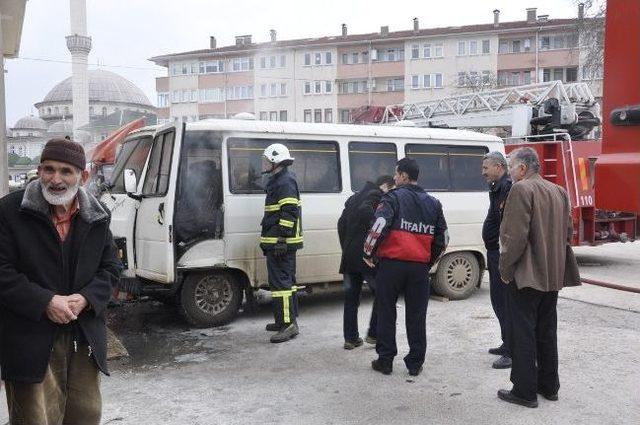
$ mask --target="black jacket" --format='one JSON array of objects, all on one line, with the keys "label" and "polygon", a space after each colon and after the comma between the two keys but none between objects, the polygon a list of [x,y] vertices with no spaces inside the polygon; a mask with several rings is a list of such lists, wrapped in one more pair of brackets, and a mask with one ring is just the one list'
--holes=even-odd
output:
[{"label": "black jacket", "polygon": [[362,250],[366,236],[368,231],[377,205],[380,201],[383,192],[371,182],[367,182],[362,190],[349,197],[345,204],[344,209],[338,221],[338,232],[342,253],[341,261],[339,271],[342,274],[353,273],[365,273],[370,274],[374,271],[364,263]]},{"label": "black jacket", "polygon": [[301,223],[301,204],[298,186],[294,177],[286,166],[284,169],[271,176],[266,186],[265,210],[261,225],[261,231],[260,246],[264,252],[271,250],[281,236],[285,239],[289,251],[303,248],[303,239]]},{"label": "black jacket", "polygon": [[500,226],[502,218],[502,214],[506,200],[512,185],[512,180],[507,172],[497,181],[491,184],[489,193],[490,203],[488,213],[483,225],[482,235],[486,250],[499,250],[499,240]]},{"label": "black jacket", "polygon": [[69,268],[63,268],[63,254],[61,241],[51,219],[50,207],[42,195],[40,181],[33,181],[25,190],[11,193],[0,200],[0,362],[3,379],[14,382],[34,383],[42,382],[49,360],[55,334],[60,327],[46,317],[46,307],[53,296],[79,293],[85,297],[91,308],[83,310],[76,323],[90,347],[97,365],[102,372],[107,373],[105,312],[112,288],[117,282],[121,268],[109,228],[110,216],[107,209],[81,187],[78,192],[79,212],[73,219],[67,245],[70,249]]},{"label": "black jacket", "polygon": [[419,185],[407,184],[394,189],[383,196],[374,216],[374,221],[364,245],[364,254],[368,257],[374,257],[422,263],[432,266],[448,246],[448,235],[447,226],[440,201],[428,194]]}]

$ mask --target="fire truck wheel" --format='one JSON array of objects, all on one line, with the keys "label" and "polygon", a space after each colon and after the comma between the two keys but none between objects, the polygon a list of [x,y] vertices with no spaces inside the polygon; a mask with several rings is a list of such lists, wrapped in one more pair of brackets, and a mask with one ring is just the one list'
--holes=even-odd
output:
[{"label": "fire truck wheel", "polygon": [[467,252],[454,252],[443,257],[439,262],[435,278],[432,283],[432,287],[436,293],[444,297],[455,300],[464,299],[468,298],[476,289],[480,276],[480,269],[478,261],[474,254]]},{"label": "fire truck wheel", "polygon": [[229,323],[236,317],[242,301],[243,293],[240,283],[228,273],[210,271],[193,273],[186,277],[181,290],[180,303],[182,312],[186,319],[191,325],[201,328],[219,326]]}]

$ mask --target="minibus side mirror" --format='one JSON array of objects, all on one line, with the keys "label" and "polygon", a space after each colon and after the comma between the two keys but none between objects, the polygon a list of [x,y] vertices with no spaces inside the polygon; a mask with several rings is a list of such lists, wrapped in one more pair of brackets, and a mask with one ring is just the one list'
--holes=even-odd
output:
[{"label": "minibus side mirror", "polygon": [[136,194],[137,190],[137,180],[135,172],[131,169],[124,169],[124,182],[125,190],[128,196],[138,201],[142,199],[141,195]]}]

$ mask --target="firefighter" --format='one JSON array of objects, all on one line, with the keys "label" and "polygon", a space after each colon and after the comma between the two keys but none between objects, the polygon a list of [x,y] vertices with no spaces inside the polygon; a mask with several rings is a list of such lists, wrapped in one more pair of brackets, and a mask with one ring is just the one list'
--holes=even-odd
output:
[{"label": "firefighter", "polygon": [[272,295],[272,302],[275,322],[267,325],[266,330],[278,332],[269,339],[273,343],[285,342],[298,335],[296,299],[295,293],[296,251],[302,247],[303,241],[301,226],[301,204],[297,182],[288,168],[294,161],[285,145],[277,143],[267,147],[263,153],[264,173],[270,175],[265,189],[266,195],[264,216],[261,223],[262,228],[260,242],[260,246],[266,258],[269,284]]},{"label": "firefighter", "polygon": [[396,303],[399,295],[404,294],[406,314],[406,330],[410,351],[403,359],[411,377],[421,373],[426,351],[426,315],[429,292],[429,270],[447,246],[447,227],[440,202],[428,194],[417,183],[419,168],[415,160],[403,157],[397,164],[394,179],[397,187],[383,196],[375,214],[373,223],[364,245],[364,260],[371,268],[377,260],[376,291],[376,306],[378,310],[377,337],[376,350],[379,358],[372,361],[372,369],[387,375],[391,373],[393,360],[397,353],[396,338]]}]

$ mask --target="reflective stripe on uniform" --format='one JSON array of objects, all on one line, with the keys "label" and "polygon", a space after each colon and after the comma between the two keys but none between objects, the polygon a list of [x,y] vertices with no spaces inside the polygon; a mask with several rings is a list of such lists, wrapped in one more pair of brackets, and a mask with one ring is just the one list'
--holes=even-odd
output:
[{"label": "reflective stripe on uniform", "polygon": [[280,225],[289,228],[293,228],[294,224],[296,224],[292,221],[287,220],[283,219],[280,219],[279,222]]},{"label": "reflective stripe on uniform", "polygon": [[276,204],[272,204],[274,205],[265,205],[265,211],[268,212],[272,212],[279,211],[280,209],[280,205]]},{"label": "reflective stripe on uniform", "polygon": [[301,201],[296,198],[290,197],[288,198],[284,198],[279,200],[278,203],[280,206],[289,204],[292,205],[297,205],[295,206],[301,205]]},{"label": "reflective stripe on uniform", "polygon": [[291,321],[289,309],[290,305],[290,300],[293,294],[294,290],[282,290],[278,291],[272,291],[271,293],[273,298],[283,298],[283,322],[288,325]]},{"label": "reflective stripe on uniform", "polygon": [[[269,244],[275,244],[279,241],[277,237],[260,237],[260,243]],[[292,244],[299,243],[303,242],[303,238],[301,236],[299,237],[285,238],[285,242],[288,244]]]}]

